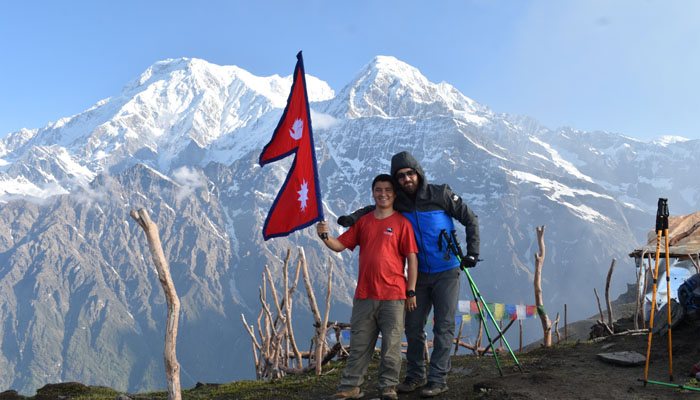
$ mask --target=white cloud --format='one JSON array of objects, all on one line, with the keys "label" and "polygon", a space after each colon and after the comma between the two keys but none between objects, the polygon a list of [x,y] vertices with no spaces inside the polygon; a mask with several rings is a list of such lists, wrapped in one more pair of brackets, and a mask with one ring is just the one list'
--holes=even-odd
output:
[{"label": "white cloud", "polygon": [[206,180],[200,171],[184,166],[177,169],[173,173],[173,180],[180,185],[176,194],[176,200],[180,201],[187,196],[193,194],[196,189],[206,186]]},{"label": "white cloud", "polygon": [[317,112],[311,109],[312,128],[322,130],[331,128],[339,123],[339,120],[328,114]]},{"label": "white cloud", "polygon": [[81,184],[78,182],[73,182],[79,187],[70,194],[77,202],[87,205],[92,205],[92,203],[106,203],[111,193],[113,193],[118,190],[119,184],[114,178],[108,175],[102,175],[101,180],[102,185],[93,185],[95,186]]}]

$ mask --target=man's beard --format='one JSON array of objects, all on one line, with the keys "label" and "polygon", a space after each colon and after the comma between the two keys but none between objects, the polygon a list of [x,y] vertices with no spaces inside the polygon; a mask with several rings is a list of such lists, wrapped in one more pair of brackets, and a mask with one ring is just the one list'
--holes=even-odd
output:
[{"label": "man's beard", "polygon": [[413,195],[416,193],[417,189],[417,184],[414,184],[409,187],[403,186],[401,187],[404,192],[409,195]]}]

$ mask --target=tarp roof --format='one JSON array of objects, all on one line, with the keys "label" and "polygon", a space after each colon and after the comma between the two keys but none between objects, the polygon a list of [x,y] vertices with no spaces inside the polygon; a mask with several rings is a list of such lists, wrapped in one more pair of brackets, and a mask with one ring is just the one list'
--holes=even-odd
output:
[{"label": "tarp roof", "polygon": [[[692,214],[677,216],[669,216],[669,257],[677,258],[684,256],[700,254],[700,211]],[[629,257],[639,257],[644,253],[649,253],[654,257],[657,245],[657,238],[656,231],[653,230],[648,233],[647,243],[630,253]],[[665,238],[662,237],[660,245],[661,249],[661,254],[665,256]]]}]

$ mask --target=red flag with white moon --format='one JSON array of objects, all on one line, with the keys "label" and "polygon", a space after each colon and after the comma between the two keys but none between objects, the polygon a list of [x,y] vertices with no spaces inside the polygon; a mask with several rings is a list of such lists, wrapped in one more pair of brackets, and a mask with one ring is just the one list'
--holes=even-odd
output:
[{"label": "red flag with white moon", "polygon": [[319,186],[307,91],[302,56],[299,51],[293,78],[292,88],[285,109],[271,140],[264,148],[259,159],[259,164],[263,166],[291,155],[295,157],[290,170],[268,214],[263,229],[263,236],[265,240],[275,237],[286,236],[295,231],[306,227],[323,219],[323,211]]}]

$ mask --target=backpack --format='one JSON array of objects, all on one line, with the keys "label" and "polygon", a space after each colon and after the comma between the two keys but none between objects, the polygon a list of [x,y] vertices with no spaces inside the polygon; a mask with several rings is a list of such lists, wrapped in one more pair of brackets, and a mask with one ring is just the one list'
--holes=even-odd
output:
[{"label": "backpack", "polygon": [[686,317],[694,321],[700,321],[700,273],[697,273],[686,280],[679,286],[678,293],[678,298],[680,303],[683,307],[685,309]]}]

